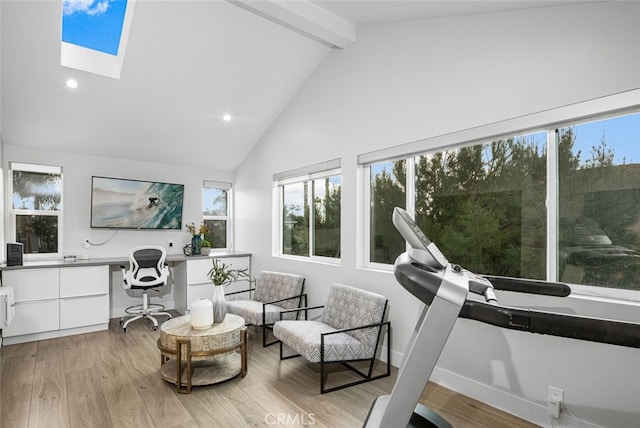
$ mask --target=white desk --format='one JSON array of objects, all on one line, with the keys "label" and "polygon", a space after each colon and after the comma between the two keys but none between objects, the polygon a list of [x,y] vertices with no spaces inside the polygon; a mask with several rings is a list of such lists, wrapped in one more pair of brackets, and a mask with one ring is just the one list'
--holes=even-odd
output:
[{"label": "white desk", "polygon": [[[3,343],[7,345],[108,329],[109,319],[124,315],[124,308],[136,303],[138,291],[123,289],[120,265],[128,266],[128,257],[115,257],[80,260],[73,262],[58,260],[26,262],[21,266],[0,266],[0,277],[2,284],[15,286],[15,317],[11,325],[2,330]],[[160,292],[156,295],[150,295],[152,301],[162,304],[168,309],[174,309],[182,313],[188,313],[191,302],[197,297],[209,297],[213,286],[207,275],[215,257],[236,268],[250,268],[250,253],[232,252],[221,252],[205,256],[168,255],[166,260],[172,271],[168,285],[159,288]],[[246,288],[247,284],[240,283],[232,286],[229,291]]]}]

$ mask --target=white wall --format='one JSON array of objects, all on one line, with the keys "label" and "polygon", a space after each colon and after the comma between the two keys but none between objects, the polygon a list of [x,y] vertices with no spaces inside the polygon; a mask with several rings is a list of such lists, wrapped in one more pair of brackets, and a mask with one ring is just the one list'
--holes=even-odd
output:
[{"label": "white wall", "polygon": [[[191,237],[184,227],[180,230],[121,230],[115,233],[110,229],[90,229],[91,202],[91,176],[100,176],[184,184],[183,224],[193,222],[198,223],[202,217],[202,190],[203,180],[223,181],[232,182],[232,173],[228,171],[209,171],[173,165],[90,156],[64,152],[50,151],[5,144],[2,155],[4,159],[3,167],[6,171],[10,162],[21,162],[63,167],[63,222],[62,255],[90,256],[90,258],[113,257],[126,257],[130,248],[139,245],[160,245],[167,249],[168,254],[182,254],[182,247],[189,242]],[[122,288],[122,276],[116,265],[110,274],[111,292],[111,317],[121,316],[123,308],[134,303]],[[173,287],[167,286],[161,294],[152,296],[153,300],[166,305],[168,309],[173,308]],[[5,222],[4,232],[8,241],[12,239],[11,223],[8,217]],[[98,244],[109,241],[103,245],[93,246],[88,250],[82,245],[86,239]],[[4,209],[8,213],[10,208],[11,198],[7,198]],[[173,242],[173,247],[169,247],[169,242]],[[127,292],[133,296],[136,292]]]},{"label": "white wall", "polygon": [[[358,29],[358,43],[346,50],[333,52],[317,70],[235,174],[237,245],[253,252],[253,270],[276,269],[304,274],[311,304],[321,304],[331,282],[343,282],[383,293],[390,298],[390,317],[394,331],[393,348],[396,366],[406,345],[420,309],[418,303],[399,286],[391,274],[356,269],[356,232],[363,220],[357,217],[356,158],[358,154],[592,99],[640,87],[640,58],[638,54],[640,2],[608,2],[515,12],[369,26]],[[509,331],[466,320],[459,320],[431,379],[546,427],[551,424],[546,412],[547,388],[550,384],[564,389],[567,406],[588,425],[614,427],[638,426],[640,387],[636,373],[640,350]],[[272,174],[336,158],[342,160],[342,265],[338,267],[272,257]],[[604,312],[640,322],[640,307],[572,298],[559,302],[550,298],[542,302],[518,295],[515,304],[536,307],[565,306],[567,311],[591,316]],[[565,415],[557,426],[576,426],[571,417]]]},{"label": "white wall", "polygon": [[[201,195],[203,180],[232,181],[232,173],[228,171],[209,171],[173,165],[89,156],[71,153],[33,149],[13,145],[4,144],[4,168],[8,170],[9,162],[19,162],[58,166],[63,167],[63,235],[62,250],[64,255],[88,255],[93,258],[98,257],[115,257],[126,255],[132,246],[147,244],[164,246],[169,254],[181,254],[183,245],[190,242],[190,236],[184,227],[180,230],[120,230],[108,243],[86,250],[83,245],[86,238],[95,243],[102,243],[115,233],[110,229],[90,229],[91,199],[91,176],[100,176],[184,184],[183,223],[199,222],[202,217]],[[7,238],[11,236],[10,221],[4,223]],[[170,241],[175,245],[171,248],[167,247]]]}]

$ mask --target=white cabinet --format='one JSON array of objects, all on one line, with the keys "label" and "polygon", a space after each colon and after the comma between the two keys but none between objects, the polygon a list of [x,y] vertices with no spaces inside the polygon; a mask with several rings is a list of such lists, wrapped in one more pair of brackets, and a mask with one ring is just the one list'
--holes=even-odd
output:
[{"label": "white cabinet", "polygon": [[3,330],[3,337],[8,339],[12,337],[59,330],[59,306],[58,299],[53,300],[20,302],[16,302],[14,318],[10,326]]},{"label": "white cabinet", "polygon": [[60,329],[75,328],[108,323],[109,319],[109,275],[108,266],[92,266],[88,267],[60,268]]},{"label": "white cabinet", "polygon": [[53,268],[45,268],[43,269],[3,271],[3,284],[14,286],[15,300],[15,315],[11,325],[3,330],[3,337],[10,337],[59,330],[59,269]]},{"label": "white cabinet", "polygon": [[15,315],[11,324],[3,330],[3,336],[8,344],[104,329],[108,328],[109,314],[109,276],[108,265],[94,266],[8,270],[3,272],[3,284],[13,286],[15,298]]},{"label": "white cabinet", "polygon": [[[248,269],[250,274],[250,255],[248,255],[197,257],[186,261],[177,265],[174,270],[174,280],[178,285],[175,290],[185,290],[180,295],[176,294],[176,309],[183,311],[190,311],[190,304],[199,297],[205,297],[211,299],[214,286],[207,274],[212,267],[214,257],[235,269]],[[226,292],[245,289],[249,286],[248,281],[239,281],[227,286]],[[181,285],[186,283],[186,287]]]}]

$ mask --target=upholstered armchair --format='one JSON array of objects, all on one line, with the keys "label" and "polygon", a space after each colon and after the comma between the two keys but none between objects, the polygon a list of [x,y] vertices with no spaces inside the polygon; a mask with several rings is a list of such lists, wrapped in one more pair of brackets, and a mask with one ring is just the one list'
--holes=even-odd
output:
[{"label": "upholstered armchair", "polygon": [[[390,323],[384,321],[388,300],[382,295],[341,284],[332,284],[325,305],[299,308],[294,310],[281,312],[280,316],[284,317],[293,312],[308,311],[323,308],[321,317],[317,320],[279,320],[273,327],[273,334],[280,342],[280,360],[303,355],[309,362],[320,364],[321,379],[320,386],[321,393],[325,393],[381,378],[390,375]],[[328,364],[341,364],[358,375],[360,379],[326,389],[327,369]],[[374,375],[375,356],[384,330],[388,338],[386,369],[384,373]],[[369,362],[365,373],[351,364],[360,361]],[[288,347],[298,354],[284,356],[284,346]]]},{"label": "upholstered armchair", "polygon": [[[229,293],[225,296],[233,296],[243,293],[249,293],[249,299],[236,299],[232,297],[227,298],[227,312],[235,314],[244,318],[247,325],[261,326],[263,331],[263,347],[277,343],[277,340],[268,342],[267,337],[274,323],[280,319],[280,311],[298,308],[306,301],[306,297],[303,293],[305,278],[299,275],[287,273],[268,271],[261,271],[256,278],[255,288]],[[295,312],[285,314],[285,319],[296,319],[299,314]]]}]

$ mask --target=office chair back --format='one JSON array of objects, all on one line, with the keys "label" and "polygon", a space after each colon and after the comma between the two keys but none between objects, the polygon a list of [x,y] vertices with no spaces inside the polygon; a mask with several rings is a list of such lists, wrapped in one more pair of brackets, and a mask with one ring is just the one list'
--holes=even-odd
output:
[{"label": "office chair back", "polygon": [[165,265],[166,251],[163,247],[157,246],[142,246],[131,249],[129,253],[129,270],[125,273],[124,284],[125,289],[134,288],[149,288],[165,284],[167,280],[169,273],[168,267]]}]

